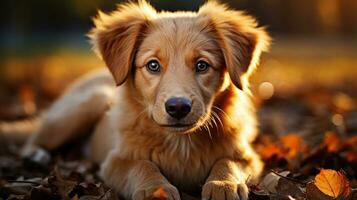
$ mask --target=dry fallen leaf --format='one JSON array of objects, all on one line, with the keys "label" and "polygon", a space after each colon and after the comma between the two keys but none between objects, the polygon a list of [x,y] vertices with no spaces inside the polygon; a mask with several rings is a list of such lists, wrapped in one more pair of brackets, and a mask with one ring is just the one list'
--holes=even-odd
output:
[{"label": "dry fallen leaf", "polygon": [[302,153],[306,153],[307,147],[304,143],[302,138],[301,136],[297,134],[292,133],[283,136],[279,138],[279,142],[278,143],[271,140],[267,138],[268,139],[263,139],[262,143],[263,143],[257,150],[263,159],[264,160],[268,160],[274,157],[281,158],[293,159],[297,157],[298,155]]},{"label": "dry fallen leaf", "polygon": [[341,149],[342,145],[341,139],[339,137],[336,133],[332,132],[327,132],[325,135],[324,140],[324,144],[329,152],[337,152]]},{"label": "dry fallen leaf", "polygon": [[281,176],[285,177],[286,176],[291,172],[288,171],[282,171],[284,172],[280,172],[278,176],[275,172],[271,172],[265,176],[261,182],[260,182],[259,186],[265,191],[269,193],[277,193],[277,188],[279,180],[282,178]]},{"label": "dry fallen leaf", "polygon": [[356,135],[354,136],[353,136],[349,138],[345,141],[344,147],[347,148],[351,148],[355,147],[356,149],[357,145],[357,135]]},{"label": "dry fallen leaf", "polygon": [[272,158],[274,156],[282,157],[282,152],[280,148],[275,144],[272,143],[268,143],[263,145],[259,152],[263,160],[268,160]]},{"label": "dry fallen leaf", "polygon": [[334,170],[328,169],[322,169],[319,174],[315,177],[315,179],[314,183],[319,190],[323,193],[331,197],[336,198],[340,197],[342,196],[347,198],[349,196],[351,192],[351,188],[347,179],[341,172],[338,172]]},{"label": "dry fallen leaf", "polygon": [[357,153],[353,151],[349,151],[351,152],[346,152],[346,154],[344,155],[347,161],[351,163],[356,163],[357,161]]},{"label": "dry fallen leaf", "polygon": [[331,197],[322,193],[316,186],[313,182],[311,182],[306,185],[306,196],[307,200],[332,200],[335,199]]},{"label": "dry fallen leaf", "polygon": [[288,158],[293,158],[297,156],[300,153],[305,151],[306,147],[301,136],[296,134],[289,134],[280,138],[282,144],[284,149],[285,149],[286,153],[285,153]]},{"label": "dry fallen leaf", "polygon": [[280,178],[276,187],[277,193],[280,195],[284,195],[282,196],[297,198],[301,197],[301,199],[304,195],[304,192],[303,194],[302,190],[297,183],[292,181],[285,178]]}]

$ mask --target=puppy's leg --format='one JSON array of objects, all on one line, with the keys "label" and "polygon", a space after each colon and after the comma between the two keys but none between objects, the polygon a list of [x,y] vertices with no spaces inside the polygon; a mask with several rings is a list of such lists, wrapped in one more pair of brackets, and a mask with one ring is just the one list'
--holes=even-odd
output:
[{"label": "puppy's leg", "polygon": [[109,107],[113,97],[114,90],[112,86],[101,85],[92,88],[88,87],[89,88],[77,87],[72,89],[54,103],[47,112],[42,117],[43,122],[38,131],[29,138],[22,153],[25,156],[33,153],[34,147],[39,146],[49,150],[57,148],[65,142],[77,136],[84,130],[95,123]]},{"label": "puppy's leg", "polygon": [[139,200],[143,200],[152,197],[153,193],[161,187],[167,194],[167,198],[170,200],[179,200],[180,196],[178,190],[172,185],[169,182],[161,173],[155,164],[149,161],[143,160],[128,160],[119,158],[115,153],[115,151],[112,151],[101,166],[101,175],[104,181],[109,185],[115,189],[122,195],[127,199]]},{"label": "puppy's leg", "polygon": [[249,167],[249,166],[245,167],[237,161],[235,161],[228,159],[222,159],[217,161],[213,167],[209,176],[203,188],[202,193],[202,199],[221,200],[248,200],[248,188],[246,182],[250,175],[254,175]]}]

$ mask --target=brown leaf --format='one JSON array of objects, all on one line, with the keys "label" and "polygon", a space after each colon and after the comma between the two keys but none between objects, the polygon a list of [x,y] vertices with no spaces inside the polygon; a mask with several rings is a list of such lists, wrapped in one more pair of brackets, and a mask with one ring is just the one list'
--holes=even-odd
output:
[{"label": "brown leaf", "polygon": [[60,196],[53,194],[50,189],[45,187],[41,185],[41,186],[36,187],[32,188],[30,196],[31,199],[35,200],[42,199],[46,199],[59,200],[60,198]]},{"label": "brown leaf", "polygon": [[277,173],[271,172],[264,177],[260,184],[259,183],[260,188],[264,189],[266,192],[271,193],[277,193],[277,188],[279,180],[283,177],[280,177],[282,176],[286,176],[291,172],[285,171],[278,173],[281,175],[281,176],[280,176],[276,174]]},{"label": "brown leaf", "polygon": [[249,189],[250,193],[249,191],[249,199],[252,200],[270,200],[269,196],[269,192],[268,194],[265,190],[263,190],[259,187],[255,185],[251,185]]},{"label": "brown leaf", "polygon": [[55,167],[54,171],[54,175],[49,177],[48,179],[48,183],[51,190],[53,192],[59,195],[63,198],[69,197],[71,193],[77,184],[77,182],[69,180],[67,180],[63,178],[61,173],[57,167]]},{"label": "brown leaf", "polygon": [[304,194],[300,188],[297,183],[292,182],[292,181],[285,178],[280,178],[276,187],[277,193],[281,195],[288,196],[286,197],[290,196],[295,198],[302,197]]},{"label": "brown leaf", "polygon": [[351,192],[351,188],[347,179],[341,172],[338,172],[334,170],[326,169],[322,169],[319,174],[315,177],[315,181],[314,182],[317,188],[323,193],[331,197],[336,198],[343,196],[347,198],[350,194]]},{"label": "brown leaf", "polygon": [[311,182],[306,185],[306,194],[307,200],[333,200],[333,198],[322,193],[316,186],[313,182]]}]

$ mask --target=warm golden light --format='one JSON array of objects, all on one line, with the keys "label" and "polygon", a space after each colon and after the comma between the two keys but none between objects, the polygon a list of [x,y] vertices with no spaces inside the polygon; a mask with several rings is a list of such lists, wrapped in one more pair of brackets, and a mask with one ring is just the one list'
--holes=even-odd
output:
[{"label": "warm golden light", "polygon": [[343,116],[340,114],[335,114],[331,117],[333,118],[331,119],[333,124],[339,127],[342,126],[343,126],[344,122]]},{"label": "warm golden light", "polygon": [[272,83],[268,82],[264,82],[260,84],[258,89],[258,93],[261,98],[265,100],[270,99],[274,94],[274,87]]}]

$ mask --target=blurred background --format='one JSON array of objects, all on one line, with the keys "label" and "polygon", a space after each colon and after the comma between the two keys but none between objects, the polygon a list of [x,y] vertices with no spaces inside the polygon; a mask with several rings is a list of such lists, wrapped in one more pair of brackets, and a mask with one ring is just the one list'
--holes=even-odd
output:
[{"label": "blurred background", "polygon": [[[275,105],[282,110],[282,115],[299,116],[307,110],[315,115],[323,115],[339,126],[347,113],[355,113],[357,89],[357,1],[351,0],[221,0],[234,8],[245,10],[250,14],[256,16],[262,26],[266,26],[274,40],[270,53],[264,54],[259,68],[252,78],[252,88],[256,97],[256,104],[261,107],[263,119],[265,111]],[[3,0],[1,4],[0,21],[0,43],[0,120],[7,120],[18,119],[35,115],[48,106],[65,88],[69,83],[82,74],[92,69],[105,66],[92,51],[86,36],[92,25],[91,18],[96,15],[98,9],[107,12],[112,11],[120,1],[114,0],[65,0],[59,1],[37,0]],[[201,0],[151,0],[152,5],[159,10],[196,10],[205,2]],[[272,114],[268,112],[269,120],[278,125],[265,126],[281,132],[291,132],[293,125],[282,125],[271,119]],[[295,123],[295,130],[300,124],[298,119],[293,118],[291,123]],[[357,117],[352,117],[353,124],[357,121]],[[303,100],[305,102],[303,110],[300,105]],[[305,108],[312,105],[312,109]]]}]

